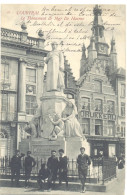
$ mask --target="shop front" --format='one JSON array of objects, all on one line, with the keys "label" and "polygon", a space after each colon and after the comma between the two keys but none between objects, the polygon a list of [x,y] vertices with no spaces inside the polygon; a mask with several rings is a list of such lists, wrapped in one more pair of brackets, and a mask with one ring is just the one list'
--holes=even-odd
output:
[{"label": "shop front", "polygon": [[112,139],[110,136],[110,138],[102,136],[87,136],[87,140],[90,144],[90,148],[91,148],[90,152],[90,156],[93,157],[98,158],[102,156],[107,157],[107,158],[110,157],[114,157],[114,155],[116,155],[117,146],[117,142],[118,142],[117,138],[113,137]]}]

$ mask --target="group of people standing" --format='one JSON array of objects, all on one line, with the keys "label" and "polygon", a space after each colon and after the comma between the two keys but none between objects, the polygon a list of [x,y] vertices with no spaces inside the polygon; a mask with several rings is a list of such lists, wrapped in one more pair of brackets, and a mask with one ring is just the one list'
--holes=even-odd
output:
[{"label": "group of people standing", "polygon": [[[52,188],[54,188],[55,183],[57,179],[58,174],[59,176],[59,186],[64,180],[66,183],[66,189],[68,186],[68,175],[67,177],[68,169],[68,163],[67,156],[64,155],[64,151],[65,150],[61,149],[59,151],[59,159],[56,155],[56,151],[54,150],[51,151],[51,155],[48,159],[47,164],[45,163],[41,164],[41,168],[39,171],[38,177],[37,178],[37,182],[42,190],[45,185],[47,182],[48,191],[51,191]],[[78,169],[79,177],[80,181],[81,179],[81,184],[82,188],[81,192],[85,192],[86,190],[85,185],[87,173],[88,165],[90,165],[91,161],[89,156],[86,154],[85,153],[85,148],[83,147],[80,148],[80,153],[77,158]],[[25,156],[26,155],[22,154],[20,156],[20,152],[21,151],[17,150],[15,155],[12,157],[10,165],[11,169],[11,181],[13,186],[13,181],[15,176],[15,178],[16,186],[19,187],[20,172],[21,166],[21,158]],[[25,157],[24,165],[25,171],[25,187],[29,187],[29,181],[32,169],[36,164],[36,163],[35,159],[31,156],[31,152],[29,151],[27,151],[27,157]]]}]

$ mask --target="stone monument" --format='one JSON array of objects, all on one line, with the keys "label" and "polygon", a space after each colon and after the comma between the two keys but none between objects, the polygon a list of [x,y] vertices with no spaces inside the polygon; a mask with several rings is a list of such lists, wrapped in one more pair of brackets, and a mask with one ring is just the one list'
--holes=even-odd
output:
[{"label": "stone monument", "polygon": [[63,53],[57,50],[57,43],[53,41],[52,46],[52,50],[47,56],[45,62],[47,65],[46,89],[43,94],[41,100],[41,104],[33,118],[26,127],[25,130],[30,134],[30,138],[26,140],[22,140],[20,144],[20,151],[25,152],[30,149],[33,155],[38,157],[47,159],[50,155],[51,150],[54,149],[58,151],[60,148],[64,149],[66,155],[71,159],[76,159],[79,152],[79,148],[82,146],[86,147],[86,151],[89,155],[89,145],[82,133],[81,127],[76,117],[77,115],[77,109],[74,100],[70,100],[66,98],[63,92],[64,86],[64,60]]}]

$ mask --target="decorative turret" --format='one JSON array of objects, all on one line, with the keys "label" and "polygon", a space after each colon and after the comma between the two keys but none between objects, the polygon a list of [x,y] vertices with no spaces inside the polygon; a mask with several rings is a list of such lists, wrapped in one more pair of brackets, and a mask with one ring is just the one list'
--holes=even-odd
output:
[{"label": "decorative turret", "polygon": [[114,70],[117,69],[117,54],[115,44],[115,40],[114,36],[112,36],[111,45],[110,55],[111,59],[112,63],[111,61],[112,65],[111,63],[112,69],[112,71],[116,71]]},{"label": "decorative turret", "polygon": [[82,51],[82,58],[80,59],[85,60],[86,58],[86,52],[85,54],[86,50],[85,44],[83,44]]},{"label": "decorative turret", "polygon": [[102,12],[102,10],[100,6],[96,5],[94,9],[93,8],[94,18],[93,25],[92,29],[94,37],[95,37],[95,41],[98,42],[98,41],[101,42],[105,42],[104,32],[104,28],[103,21],[101,16]]},{"label": "decorative turret", "polygon": [[108,49],[109,47],[105,40],[104,33],[104,29],[105,29],[103,24],[102,15],[101,17],[102,11],[102,10],[100,6],[96,5],[93,10],[94,15],[94,19],[93,24],[92,31],[95,38],[95,43],[96,49],[98,54],[103,55],[108,55]]},{"label": "decorative turret", "polygon": [[92,36],[90,42],[90,44],[88,48],[88,60],[91,64],[94,60],[95,59],[97,58],[97,52],[95,46],[95,40],[94,36]]},{"label": "decorative turret", "polygon": [[81,77],[84,73],[84,71],[86,67],[85,68],[86,56],[86,48],[84,43],[83,42],[82,51],[82,56],[80,62],[80,75]]},{"label": "decorative turret", "polygon": [[115,41],[114,35],[113,37],[112,35],[111,45],[111,49],[110,54],[113,53],[115,53],[116,54]]}]

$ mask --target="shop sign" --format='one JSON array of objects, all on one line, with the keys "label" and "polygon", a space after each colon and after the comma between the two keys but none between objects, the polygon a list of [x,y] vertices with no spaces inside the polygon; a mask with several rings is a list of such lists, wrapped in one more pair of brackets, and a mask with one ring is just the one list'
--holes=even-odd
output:
[{"label": "shop sign", "polygon": [[97,112],[83,111],[81,111],[81,117],[88,118],[92,118],[99,119],[108,120],[115,121],[116,119],[116,115],[107,113],[105,114],[106,113]]}]

